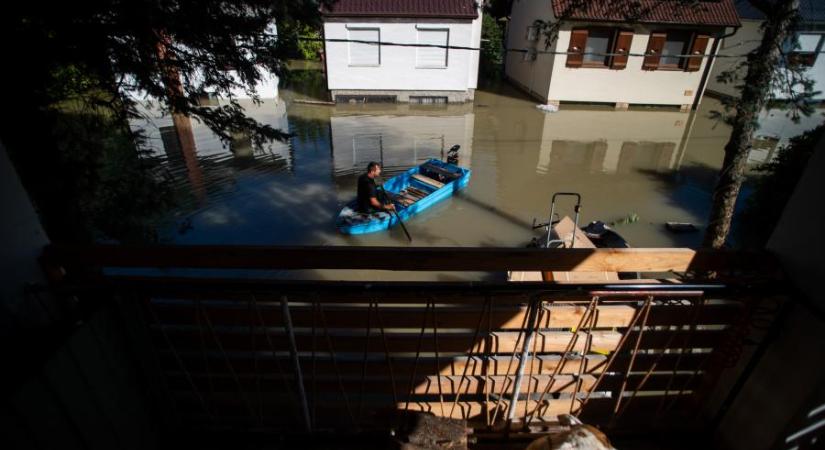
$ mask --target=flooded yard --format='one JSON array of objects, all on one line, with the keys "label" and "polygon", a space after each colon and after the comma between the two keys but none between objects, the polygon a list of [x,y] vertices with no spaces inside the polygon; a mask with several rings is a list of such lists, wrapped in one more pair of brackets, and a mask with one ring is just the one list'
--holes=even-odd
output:
[{"label": "flooded yard", "polygon": [[[707,216],[711,193],[730,129],[709,117],[710,111],[722,109],[718,101],[705,97],[698,111],[690,112],[658,108],[638,108],[620,112],[603,106],[563,106],[558,113],[545,113],[535,108],[536,102],[504,82],[478,91],[474,103],[451,105],[367,104],[310,105],[293,102],[297,98],[308,98],[307,91],[282,89],[280,98],[246,106],[251,116],[293,134],[287,142],[275,142],[267,149],[255,149],[241,138],[225,148],[205,126],[192,122],[194,148],[177,148],[167,134],[175,132],[168,117],[137,125],[146,128],[152,152],[166,159],[168,170],[186,199],[161,227],[164,241],[185,244],[326,245],[408,245],[401,229],[361,236],[343,236],[332,226],[339,209],[355,196],[356,179],[369,161],[382,161],[387,177],[434,157],[441,158],[452,145],[461,145],[460,164],[473,170],[468,189],[407,222],[415,246],[522,246],[532,238],[531,220],[547,218],[552,194],[561,190],[583,194],[582,224],[595,219],[610,223],[635,247],[698,246],[702,232],[674,235],[663,228],[666,221],[693,222],[701,227]],[[572,214],[572,204],[559,204],[561,214]],[[755,163],[767,155],[753,152]]]}]

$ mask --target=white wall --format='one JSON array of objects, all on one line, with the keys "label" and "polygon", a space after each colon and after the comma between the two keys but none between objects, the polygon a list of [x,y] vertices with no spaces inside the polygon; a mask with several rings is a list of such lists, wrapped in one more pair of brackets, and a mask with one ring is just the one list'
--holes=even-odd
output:
[{"label": "white wall", "polygon": [[[428,90],[463,91],[476,88],[479,56],[476,50],[448,49],[447,68],[416,68],[416,47],[380,46],[380,65],[368,67],[354,67],[349,64],[349,42],[326,42],[328,90]],[[481,26],[481,10],[479,17],[471,22],[423,20],[356,19],[328,21],[324,23],[325,39],[348,39],[347,27],[379,28],[381,42],[417,43],[417,26],[449,29],[449,45],[478,48],[480,44]]]},{"label": "white wall", "polygon": [[[614,70],[603,68],[566,68],[566,55],[556,55],[556,60],[552,71],[550,87],[547,98],[551,100],[585,102],[619,102],[633,104],[672,105],[684,105],[693,103],[708,59],[704,58],[698,71],[688,72],[680,70],[642,70],[643,56],[629,56],[626,68],[622,70]],[[632,54],[645,54],[652,28],[644,26],[636,26],[630,52]],[[572,27],[588,26],[583,22],[563,24],[558,36],[557,49],[568,49]],[[710,38],[706,53],[712,49],[714,39]]]},{"label": "white wall", "polygon": [[[536,97],[546,100],[549,89],[550,79],[555,58],[550,54],[536,54],[536,61],[525,60],[523,52],[508,51],[505,58],[505,72],[508,78],[517,83]],[[507,44],[507,49],[521,49],[534,48],[545,51],[545,41],[543,36],[539,37],[537,41],[527,41],[527,29],[538,19],[546,21],[553,20],[552,8],[550,0],[533,1],[520,1],[514,3],[510,20],[508,25]],[[554,41],[551,47],[546,50],[553,51],[557,48]]]},{"label": "white wall", "polygon": [[[741,19],[742,26],[732,36],[724,38],[720,44],[718,53],[721,55],[745,55],[758,47],[762,35],[760,29],[761,21]],[[723,73],[734,69],[740,64],[746,60],[744,56],[740,58],[735,58],[721,57],[716,59],[709,78],[707,86],[707,90],[715,93],[732,96],[738,96],[738,91],[735,86],[739,83],[722,83],[717,80],[718,76]],[[740,71],[740,76],[744,79],[744,71]],[[727,31],[734,31],[730,29]]]},{"label": "white wall", "polygon": [[[524,61],[522,53],[509,51],[506,58],[506,75],[538,98],[551,101],[596,102],[665,105],[679,105],[692,104],[708,60],[703,60],[700,70],[693,72],[660,70],[652,71],[642,70],[643,56],[630,56],[625,70],[594,68],[566,68],[566,55],[537,54],[535,61]],[[545,49],[544,36],[536,42],[527,41],[527,29],[537,19],[548,21],[553,19],[551,0],[514,2],[508,30],[507,49],[522,49],[534,47],[541,51],[564,51],[569,47],[570,32],[573,27],[600,26],[613,26],[605,23],[567,22],[562,24],[558,37],[550,48]],[[651,28],[637,24],[630,52],[641,55],[646,51]],[[709,39],[706,53],[712,49],[714,39]],[[628,24],[621,24],[621,28],[628,28]]]},{"label": "white wall", "polygon": [[[732,70],[739,64],[745,61],[745,55],[759,47],[762,37],[761,25],[763,21],[746,19],[742,21],[742,26],[733,36],[726,38],[720,46],[719,54],[738,55],[744,56],[736,58],[718,58],[715,63],[708,84],[708,90],[718,93],[731,96],[738,96],[739,92],[735,87],[736,83],[721,83],[716,80],[719,75],[726,71]],[[805,76],[809,79],[814,81],[814,91],[820,91],[815,100],[825,100],[825,55],[819,53],[814,65],[805,71]],[[774,90],[774,97],[781,99],[788,98],[787,92],[781,89]],[[739,68],[739,76],[742,80],[745,75],[745,68]]]}]

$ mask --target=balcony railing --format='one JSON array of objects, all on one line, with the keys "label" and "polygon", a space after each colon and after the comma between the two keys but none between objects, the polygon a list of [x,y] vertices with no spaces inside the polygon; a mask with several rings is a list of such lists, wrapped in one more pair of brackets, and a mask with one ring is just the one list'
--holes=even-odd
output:
[{"label": "balcony railing", "polygon": [[[144,344],[149,342],[163,383],[162,392],[180,423],[195,430],[236,429],[314,431],[347,428],[365,430],[397,427],[402,411],[424,411],[445,417],[465,419],[474,430],[498,433],[521,429],[536,431],[554,424],[558,414],[578,414],[584,421],[613,430],[692,428],[708,415],[707,402],[722,373],[736,365],[755,322],[769,320],[760,304],[782,296],[775,264],[766,254],[680,249],[565,250],[432,248],[116,247],[52,247],[48,248],[43,259],[50,272],[62,274],[63,291],[84,298],[112,299],[140,308]],[[294,281],[180,276],[182,269],[370,269],[420,271],[494,271],[517,270],[564,271],[669,272],[667,279],[650,279],[605,285],[485,282],[380,282]],[[160,267],[166,270],[151,277],[123,270]]]}]

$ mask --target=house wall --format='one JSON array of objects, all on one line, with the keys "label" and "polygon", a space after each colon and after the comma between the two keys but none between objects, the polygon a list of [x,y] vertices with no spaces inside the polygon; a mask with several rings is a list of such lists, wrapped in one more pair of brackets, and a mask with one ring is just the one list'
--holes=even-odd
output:
[{"label": "house wall", "polygon": [[[599,102],[659,105],[691,105],[699,92],[700,84],[708,59],[704,58],[698,71],[688,72],[680,70],[642,70],[643,56],[629,56],[625,70],[613,70],[605,68],[566,68],[566,55],[555,55],[555,63],[552,70],[550,86],[547,98],[551,101]],[[630,54],[644,54],[647,48],[650,34],[664,27],[634,26],[634,35],[630,50]],[[590,25],[598,27],[597,23],[576,22],[563,24],[559,32],[557,49],[568,49],[572,29]],[[713,47],[714,39],[710,38],[706,52],[710,52]],[[711,30],[703,30],[710,35],[715,33]],[[670,29],[678,27],[666,27]]]},{"label": "house wall", "polygon": [[[761,111],[759,118],[759,127],[755,134],[755,139],[775,139],[777,148],[788,144],[790,137],[799,135],[825,122],[825,108],[819,106],[811,116],[801,116],[797,119],[793,118],[789,110],[780,108],[766,108]],[[742,19],[742,27],[731,36],[724,39],[719,48],[719,55],[745,55],[757,48],[762,38],[761,20]],[[740,91],[736,88],[743,82],[725,83],[718,81],[718,77],[724,73],[735,69],[745,60],[745,56],[737,58],[717,58],[712,69],[707,88],[708,93],[718,96],[738,97]],[[815,81],[814,91],[819,91],[818,100],[825,100],[825,95],[821,91],[825,91],[825,57],[820,53],[814,66],[807,70],[805,74],[808,78]],[[775,154],[769,150],[754,149],[751,159],[755,162],[763,162]],[[787,94],[780,89],[773,93],[778,99],[787,98]],[[738,78],[743,79],[745,75],[745,68],[738,68]]]},{"label": "house wall", "polygon": [[[416,68],[416,47],[380,46],[380,65],[367,67],[349,66],[349,42],[326,42],[326,47],[328,89],[335,95],[339,91],[398,91],[402,92],[417,91],[439,92],[444,91],[472,92],[476,88],[479,57],[478,50],[448,49],[446,68]],[[478,48],[480,44],[481,26],[481,10],[478,17],[472,21],[409,19],[371,19],[365,18],[341,19],[327,19],[324,24],[324,35],[326,39],[348,39],[348,27],[362,27],[379,28],[381,42],[417,43],[417,26],[449,29],[449,46]]]},{"label": "house wall", "polygon": [[[545,53],[537,53],[535,60],[525,60],[524,52],[508,51],[505,57],[505,73],[509,80],[533,96],[543,101],[547,100],[551,76],[555,59],[554,55]],[[537,20],[549,21],[553,19],[551,4],[550,0],[514,2],[510,19],[506,41],[506,47],[511,50],[528,49],[555,51],[557,47],[555,41],[546,50],[544,37],[539,37],[538,41],[531,41],[527,39],[528,28]]]},{"label": "house wall", "polygon": [[[557,39],[546,49],[543,36],[532,42],[527,40],[527,29],[538,19],[546,21],[555,20],[549,1],[514,2],[507,38],[506,75],[514,83],[532,95],[547,102],[557,102],[561,101],[663,105],[691,105],[699,92],[702,77],[709,59],[703,60],[699,70],[691,72],[668,70],[642,71],[643,56],[630,56],[626,68],[622,70],[613,70],[605,68],[566,68],[566,55],[537,54],[534,61],[524,60],[523,53],[512,50],[534,48],[540,51],[564,51],[568,48],[572,28],[591,26],[614,26],[606,23],[566,22],[561,25]],[[633,27],[635,33],[630,51],[633,55],[646,53],[650,32],[664,29],[681,28],[637,25]],[[706,52],[711,52],[715,39],[710,38]],[[713,36],[716,30],[706,29],[706,33]],[[621,28],[629,28],[628,24],[621,24]]]},{"label": "house wall", "polygon": [[[723,39],[719,46],[719,55],[745,55],[757,48],[761,40],[761,33],[760,29],[761,21],[745,19],[741,19],[742,26],[731,36]],[[707,91],[717,95],[738,96],[737,83],[723,83],[718,81],[718,77],[725,72],[733,70],[740,64],[746,60],[744,56],[740,58],[726,58],[728,57],[717,58],[708,80]],[[739,70],[739,76],[744,78],[744,70]]]},{"label": "house wall", "polygon": [[[761,20],[741,19],[742,27],[731,36],[724,39],[719,48],[719,55],[741,55],[741,57],[731,58],[717,58],[708,81],[708,91],[718,95],[739,96],[736,86],[742,83],[721,83],[716,79],[724,72],[734,70],[746,60],[746,55],[758,47],[762,39]],[[815,82],[814,90],[820,93],[813,98],[816,100],[825,100],[825,59],[823,55],[819,54],[814,65],[805,71],[805,77]],[[787,91],[777,87],[774,92],[774,96],[779,99],[788,99]],[[738,77],[744,80],[746,69],[742,67],[738,69]],[[806,29],[803,24],[802,29]]]}]

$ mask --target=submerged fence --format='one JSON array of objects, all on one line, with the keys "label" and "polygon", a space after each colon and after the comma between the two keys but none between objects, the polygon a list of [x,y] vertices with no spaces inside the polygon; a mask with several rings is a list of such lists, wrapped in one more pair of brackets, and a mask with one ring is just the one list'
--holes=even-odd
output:
[{"label": "submerged fence", "polygon": [[[396,427],[403,412],[424,411],[438,416],[465,419],[474,429],[503,432],[521,428],[535,431],[554,424],[558,414],[575,414],[586,422],[614,430],[659,427],[664,429],[693,427],[722,372],[736,363],[761,301],[772,294],[764,283],[766,275],[752,276],[769,265],[746,255],[720,252],[702,254],[678,249],[627,251],[526,251],[495,261],[497,250],[466,255],[462,249],[440,262],[444,249],[414,249],[416,260],[400,264],[409,270],[458,270],[532,267],[547,270],[714,270],[713,283],[691,279],[608,285],[557,285],[542,283],[425,283],[291,282],[194,278],[96,276],[106,292],[141,309],[144,337],[156,359],[163,392],[179,424],[194,429],[324,430],[339,429],[383,429]],[[207,261],[198,255],[204,249],[171,249],[175,257],[163,259],[166,249],[131,254],[107,248],[82,252],[54,247],[50,256],[74,273],[95,263],[98,267],[305,268],[312,258],[274,249],[236,249]],[[404,250],[348,249],[345,256],[315,248],[316,266],[389,267]],[[84,270],[84,280],[94,279]]]}]

